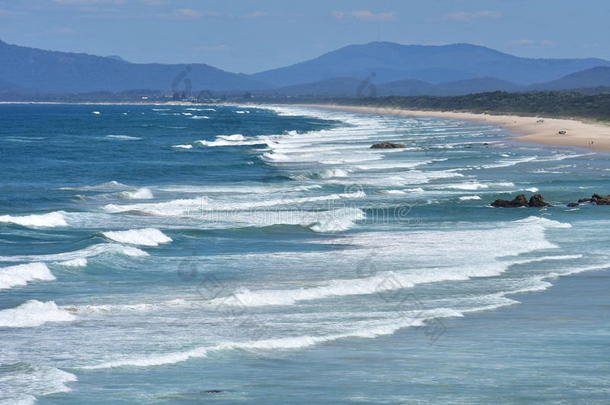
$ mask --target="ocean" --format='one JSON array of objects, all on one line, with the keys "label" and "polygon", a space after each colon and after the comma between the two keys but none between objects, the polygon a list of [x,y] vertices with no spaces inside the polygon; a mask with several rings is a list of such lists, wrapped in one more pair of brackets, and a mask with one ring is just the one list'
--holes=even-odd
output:
[{"label": "ocean", "polygon": [[[491,125],[448,119],[353,113],[289,106],[1,105],[0,110],[0,394],[1,404],[183,404],[206,403],[301,404],[490,404],[607,404],[610,400],[610,336],[608,207],[585,204],[569,208],[566,203],[610,191],[609,154],[520,143],[504,130]],[[505,209],[489,207],[492,200],[540,192],[554,207]],[[400,142],[405,148],[371,150],[370,145],[383,141]]]}]

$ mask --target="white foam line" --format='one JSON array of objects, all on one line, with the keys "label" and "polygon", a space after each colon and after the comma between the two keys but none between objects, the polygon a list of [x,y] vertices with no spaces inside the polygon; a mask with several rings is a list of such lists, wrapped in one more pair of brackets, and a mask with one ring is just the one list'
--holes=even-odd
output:
[{"label": "white foam line", "polygon": [[4,365],[3,375],[0,375],[0,387],[2,387],[0,394],[0,404],[5,405],[33,405],[37,400],[36,396],[72,391],[66,384],[77,381],[77,377],[73,374],[67,372],[53,367],[32,365],[24,362],[14,364]]},{"label": "white foam line", "polygon": [[11,262],[49,261],[58,262],[62,262],[92,257],[107,253],[112,254],[120,254],[133,257],[142,256],[148,256],[148,253],[134,247],[108,243],[96,244],[80,250],[55,254],[39,255],[27,255],[5,256],[0,256],[0,261]]},{"label": "white foam line", "polygon": [[65,219],[63,211],[58,211],[45,214],[36,214],[24,216],[16,216],[6,215],[0,216],[0,223],[7,223],[19,225],[27,227],[55,227],[66,226],[68,225]]},{"label": "white foam line", "polygon": [[565,256],[548,256],[537,258],[490,263],[484,266],[477,264],[470,266],[459,266],[451,268],[432,268],[413,270],[406,272],[382,272],[373,276],[354,279],[343,279],[331,280],[316,287],[287,290],[266,290],[254,291],[244,290],[237,292],[230,296],[217,298],[211,301],[211,305],[225,305],[253,307],[277,305],[292,305],[298,302],[344,296],[373,294],[413,287],[419,284],[449,281],[456,281],[467,280],[473,277],[489,277],[501,274],[511,266],[551,260],[568,260],[581,258],[583,255],[567,255]]},{"label": "white foam line", "polygon": [[[240,342],[228,342],[208,347],[199,347],[189,350],[139,358],[116,360],[95,365],[82,367],[84,369],[101,369],[121,367],[143,367],[158,366],[183,362],[195,358],[203,358],[212,352],[228,350],[280,350],[299,349],[337,340],[351,338],[365,338],[370,339],[385,335],[390,335],[403,328],[420,326],[424,324],[426,318],[403,318],[399,320],[386,321],[378,326],[341,333],[318,336],[303,336]],[[463,315],[458,311],[445,309],[442,313],[440,309],[435,311],[435,317],[459,317]]]},{"label": "white foam line", "polygon": [[172,242],[172,239],[159,230],[152,228],[148,228],[144,229],[136,229],[124,231],[113,231],[103,232],[102,234],[107,238],[117,242],[136,245],[149,246],[157,246],[161,244]]},{"label": "white foam line", "polygon": [[196,214],[207,211],[219,211],[248,210],[253,208],[272,207],[272,206],[298,204],[321,201],[364,198],[366,196],[364,192],[358,191],[359,192],[326,195],[310,197],[294,198],[288,198],[269,200],[240,203],[224,203],[218,202],[212,205],[206,197],[190,199],[183,199],[157,203],[149,203],[126,205],[109,204],[103,207],[107,212],[116,213],[131,211],[148,213],[152,215],[169,216]]},{"label": "white foam line", "polygon": [[77,318],[68,312],[58,307],[55,302],[51,301],[47,302],[42,302],[35,300],[30,300],[14,308],[5,309],[0,311],[0,327],[16,328],[33,327],[37,327],[49,322],[68,322],[73,321]]},{"label": "white foam line", "polygon": [[5,289],[9,289],[18,286],[25,286],[31,281],[37,280],[48,281],[55,280],[55,277],[44,263],[29,263],[8,267],[0,268],[0,290]]}]

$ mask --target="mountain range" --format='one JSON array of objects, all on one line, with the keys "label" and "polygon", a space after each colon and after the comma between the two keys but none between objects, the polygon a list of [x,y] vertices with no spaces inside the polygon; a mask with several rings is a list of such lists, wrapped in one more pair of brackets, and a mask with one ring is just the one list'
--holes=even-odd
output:
[{"label": "mountain range", "polygon": [[117,56],[104,57],[80,53],[50,51],[13,45],[0,41],[0,94],[70,94],[94,92],[118,92],[141,89],[170,92],[210,90],[208,91],[230,93],[249,91],[256,95],[293,96],[426,95],[455,95],[502,90],[508,92],[610,87],[610,61],[595,58],[577,59],[538,59],[517,57],[478,45],[460,44],[438,46],[404,45],[387,42],[374,42],[362,45],[350,45],[301,63],[250,75],[228,72],[206,64],[186,64],[130,63]]},{"label": "mountain range", "polygon": [[189,79],[192,85],[200,89],[225,90],[261,89],[267,87],[246,75],[232,73],[204,64],[138,64],[126,62],[115,56],[103,57],[86,54],[49,51],[13,45],[0,41],[0,80],[6,83],[41,93],[80,93],[100,91],[116,92],[134,89],[148,89],[163,90],[184,87],[184,83],[173,83],[182,76]]}]

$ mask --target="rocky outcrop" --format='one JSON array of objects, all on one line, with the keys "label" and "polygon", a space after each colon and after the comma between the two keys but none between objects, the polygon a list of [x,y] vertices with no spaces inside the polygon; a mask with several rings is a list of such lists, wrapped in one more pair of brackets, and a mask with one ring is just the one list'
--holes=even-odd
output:
[{"label": "rocky outcrop", "polygon": [[541,194],[536,194],[531,197],[528,201],[524,194],[519,194],[512,200],[505,200],[499,199],[490,204],[494,207],[505,208],[533,207],[547,207],[551,205],[546,202]]},{"label": "rocky outcrop", "polygon": [[403,144],[387,142],[381,142],[379,143],[374,144],[369,148],[375,149],[394,148],[403,148],[406,146]]},{"label": "rocky outcrop", "polygon": [[[576,207],[577,206],[582,203],[586,203],[588,202],[597,205],[610,205],[610,195],[603,196],[598,194],[593,194],[591,198],[587,198],[579,199],[577,203],[570,203],[572,204],[576,204]],[[567,206],[575,206],[570,204]]]},{"label": "rocky outcrop", "polygon": [[551,206],[550,204],[545,201],[544,202],[544,197],[540,194],[534,194],[530,199],[528,205],[530,207],[546,207]]},{"label": "rocky outcrop", "polygon": [[[505,200],[499,199],[494,201],[490,206],[496,207],[507,208],[530,207],[537,207],[539,208],[552,206],[548,203],[547,203],[541,194],[533,194],[528,201],[524,194],[519,194],[512,200]],[[580,199],[576,202],[572,202],[565,205],[568,207],[577,207],[584,203],[590,203],[596,205],[606,205],[610,206],[610,195],[593,194],[590,198],[584,198]]]},{"label": "rocky outcrop", "polygon": [[592,202],[596,204],[597,205],[610,205],[610,195],[602,196],[598,194],[594,194],[592,197]]},{"label": "rocky outcrop", "polygon": [[521,194],[516,196],[513,200],[508,200],[498,199],[491,203],[491,206],[495,207],[508,208],[528,207],[528,201],[525,196],[526,195]]}]

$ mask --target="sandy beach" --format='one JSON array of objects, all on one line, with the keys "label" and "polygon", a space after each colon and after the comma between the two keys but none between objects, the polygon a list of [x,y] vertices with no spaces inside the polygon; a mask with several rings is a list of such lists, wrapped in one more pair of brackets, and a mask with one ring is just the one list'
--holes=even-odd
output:
[{"label": "sandy beach", "polygon": [[[413,116],[422,116],[470,120],[498,125],[507,129],[514,133],[524,134],[514,138],[514,140],[543,144],[586,148],[610,153],[610,125],[598,122],[585,122],[577,120],[540,117],[528,117],[512,115],[496,115],[476,113],[441,111],[433,111],[411,110],[362,106],[326,105],[316,105],[309,104],[300,106],[368,113]],[[566,134],[559,134],[560,131],[566,131]]]}]

